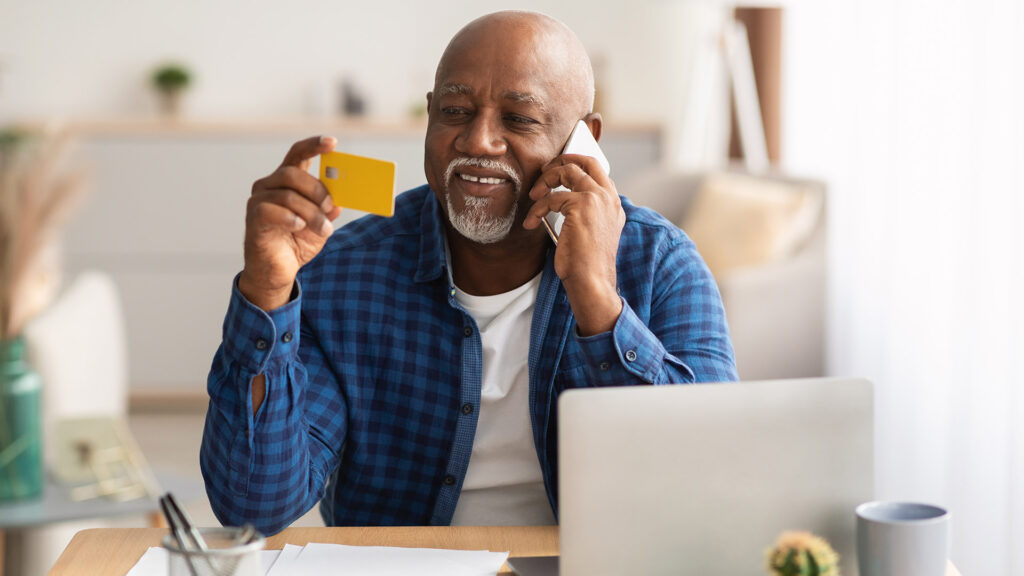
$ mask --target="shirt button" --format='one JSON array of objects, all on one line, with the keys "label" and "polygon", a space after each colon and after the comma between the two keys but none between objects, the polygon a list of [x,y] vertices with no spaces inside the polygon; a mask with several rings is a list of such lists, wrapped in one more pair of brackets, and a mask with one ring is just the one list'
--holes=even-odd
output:
[{"label": "shirt button", "polygon": [[467,415],[472,414],[472,413],[474,409],[473,405],[469,403],[467,403],[462,406],[461,410],[463,414]]},{"label": "shirt button", "polygon": [[600,370],[604,372],[610,370],[610,363],[606,361],[602,361],[598,366]]},{"label": "shirt button", "polygon": [[635,351],[633,350],[629,350],[625,353],[625,357],[627,361],[632,362],[636,360],[637,359],[637,355]]},{"label": "shirt button", "polygon": [[465,337],[469,337],[473,335],[473,330],[471,326],[465,326],[463,330],[463,333]]},{"label": "shirt button", "polygon": [[450,486],[454,485],[456,480],[454,476],[450,475],[446,475],[444,479],[444,484],[448,486]]},{"label": "shirt button", "polygon": [[267,349],[268,345],[267,341],[261,338],[260,338],[256,340],[255,345],[256,349],[261,351]]},{"label": "shirt button", "polygon": [[288,343],[293,340],[293,336],[291,332],[287,332],[283,334],[282,338],[282,342],[287,343]]}]

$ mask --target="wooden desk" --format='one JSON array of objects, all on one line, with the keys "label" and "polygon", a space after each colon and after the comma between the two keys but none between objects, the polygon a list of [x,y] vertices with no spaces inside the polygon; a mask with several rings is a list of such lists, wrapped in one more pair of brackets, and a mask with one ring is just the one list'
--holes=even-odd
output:
[{"label": "wooden desk", "polygon": [[[511,556],[531,556],[554,555],[558,553],[558,527],[397,527],[375,528],[319,528],[289,528],[267,540],[266,549],[281,549],[284,544],[304,545],[310,542],[457,549],[489,549],[495,551],[511,550]],[[50,576],[124,576],[138,560],[149,546],[158,546],[168,530],[158,528],[130,528],[126,529],[97,529],[85,530],[75,535],[50,572]]]},{"label": "wooden desk", "polygon": [[[459,549],[489,549],[495,551],[510,550],[512,557],[554,555],[558,553],[558,527],[385,527],[381,528],[289,528],[267,540],[267,549],[281,549],[284,544],[304,545],[310,542]],[[130,528],[126,529],[95,529],[82,531],[75,535],[50,572],[50,576],[124,576],[150,546],[157,546],[168,530],[157,528]],[[946,576],[961,576],[950,562]]]}]

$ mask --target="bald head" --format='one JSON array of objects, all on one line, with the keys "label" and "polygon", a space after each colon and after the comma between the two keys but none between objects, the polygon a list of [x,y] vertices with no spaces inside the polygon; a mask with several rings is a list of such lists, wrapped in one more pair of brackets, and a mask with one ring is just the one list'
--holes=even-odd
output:
[{"label": "bald head", "polygon": [[594,82],[592,65],[584,47],[573,31],[560,21],[540,13],[520,11],[502,11],[483,16],[467,24],[453,37],[439,61],[435,76],[435,92],[441,89],[455,62],[468,54],[499,53],[498,63],[509,67],[526,66],[534,78],[564,96],[558,104],[570,108],[565,112],[579,118],[592,111],[594,96]]}]

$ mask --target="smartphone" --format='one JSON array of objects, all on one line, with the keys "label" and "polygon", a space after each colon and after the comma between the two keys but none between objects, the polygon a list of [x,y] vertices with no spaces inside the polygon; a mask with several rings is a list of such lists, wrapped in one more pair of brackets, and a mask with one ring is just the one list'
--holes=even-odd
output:
[{"label": "smartphone", "polygon": [[[562,154],[574,154],[590,156],[596,159],[606,174],[610,173],[610,164],[587,125],[584,121],[580,120],[574,128],[562,150]],[[557,212],[550,212],[541,220],[553,242],[557,247],[559,234],[565,217]],[[551,191],[568,191],[566,187],[560,186]]]}]

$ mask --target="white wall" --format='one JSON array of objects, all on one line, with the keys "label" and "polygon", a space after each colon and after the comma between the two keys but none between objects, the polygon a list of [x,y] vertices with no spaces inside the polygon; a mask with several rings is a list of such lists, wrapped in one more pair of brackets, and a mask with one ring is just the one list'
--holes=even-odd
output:
[{"label": "white wall", "polygon": [[[156,105],[146,81],[155,64],[168,59],[184,61],[195,71],[196,81],[185,108],[195,117],[296,117],[323,106],[324,96],[343,74],[352,74],[368,96],[373,117],[401,118],[412,105],[420,103],[432,83],[435,65],[450,36],[468,21],[484,13],[513,6],[494,0],[445,0],[436,2],[323,0],[174,0],[0,0],[0,99],[0,120],[63,116],[102,117],[151,114]],[[515,3],[514,8],[542,11],[562,20],[575,30],[593,56],[603,56],[604,99],[609,119],[659,121],[672,112],[666,71],[674,68],[673,27],[666,16],[679,12],[664,0],[599,3],[583,0],[535,0]]]}]

